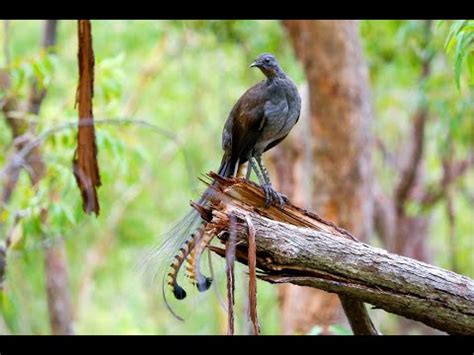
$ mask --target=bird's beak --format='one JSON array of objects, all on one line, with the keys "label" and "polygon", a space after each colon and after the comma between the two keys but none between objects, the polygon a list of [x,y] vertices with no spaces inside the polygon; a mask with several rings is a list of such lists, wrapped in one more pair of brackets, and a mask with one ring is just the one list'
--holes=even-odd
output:
[{"label": "bird's beak", "polygon": [[255,67],[259,65],[258,64],[257,61],[254,61],[254,62],[250,64],[249,68]]}]

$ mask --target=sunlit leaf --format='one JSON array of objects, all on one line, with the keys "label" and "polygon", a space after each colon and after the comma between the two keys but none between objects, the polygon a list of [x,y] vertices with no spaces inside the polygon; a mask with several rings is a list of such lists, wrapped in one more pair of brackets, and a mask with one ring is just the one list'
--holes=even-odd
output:
[{"label": "sunlit leaf", "polygon": [[351,330],[351,329],[345,327],[341,325],[331,325],[329,328],[330,332],[336,335],[351,335],[353,334]]},{"label": "sunlit leaf", "polygon": [[23,224],[21,223],[17,223],[10,232],[10,246],[11,250],[18,249],[23,237]]},{"label": "sunlit leaf", "polygon": [[456,37],[459,33],[468,20],[457,20],[451,27],[450,32],[445,42],[445,51],[449,53],[450,53],[456,44],[457,40]]},{"label": "sunlit leaf", "polygon": [[315,326],[305,335],[320,335],[322,333],[323,329],[321,326]]}]

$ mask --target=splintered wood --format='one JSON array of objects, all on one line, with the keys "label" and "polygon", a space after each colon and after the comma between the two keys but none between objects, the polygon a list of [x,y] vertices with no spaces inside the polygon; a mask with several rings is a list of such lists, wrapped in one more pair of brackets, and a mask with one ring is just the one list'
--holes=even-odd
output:
[{"label": "splintered wood", "polygon": [[[265,208],[265,197],[261,188],[256,184],[241,178],[223,178],[211,171],[208,176],[216,182],[212,185],[214,192],[209,198],[211,204],[208,208],[192,203],[193,207],[200,213],[202,218],[208,222],[206,230],[217,235],[224,244],[227,240],[230,223],[229,216],[236,216],[238,223],[232,223],[238,235],[248,236],[248,221],[252,221],[252,216],[257,216],[298,227],[306,228],[353,241],[359,242],[351,233],[322,218],[316,214],[293,205],[289,202],[281,209],[275,205]],[[266,257],[262,258],[260,254],[255,256],[260,269],[266,272],[281,270],[283,266],[273,263],[272,258]],[[240,240],[236,249],[236,259],[240,262],[249,265],[249,254],[247,240]],[[225,256],[225,249],[214,246],[208,246],[211,250],[221,256]],[[201,180],[207,183],[209,181]],[[261,278],[262,274],[257,276]]]},{"label": "splintered wood", "polygon": [[264,204],[265,199],[264,194],[260,187],[252,182],[238,178],[223,178],[210,171],[209,176],[217,181],[217,185],[213,186],[214,192],[209,198],[212,204],[210,209],[199,206],[194,206],[205,220],[211,221],[207,228],[219,231],[225,230],[229,224],[227,216],[234,210],[244,211],[283,223],[290,224],[294,226],[307,228],[356,241],[358,240],[347,231],[313,213],[288,203],[281,209],[273,204],[267,209]]}]

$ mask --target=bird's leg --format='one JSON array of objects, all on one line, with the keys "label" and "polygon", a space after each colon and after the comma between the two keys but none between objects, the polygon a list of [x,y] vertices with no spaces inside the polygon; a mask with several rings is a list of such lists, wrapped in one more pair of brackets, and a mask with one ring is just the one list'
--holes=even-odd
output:
[{"label": "bird's leg", "polygon": [[251,174],[252,168],[251,160],[252,158],[250,155],[248,158],[247,168],[246,177],[247,182],[248,181],[250,181]]},{"label": "bird's leg", "polygon": [[269,207],[273,200],[273,195],[271,191],[268,187],[270,186],[264,176],[264,175],[261,170],[259,165],[255,162],[257,160],[253,157],[255,156],[251,156],[250,155],[249,160],[250,167],[254,170],[256,174],[260,184],[263,188],[265,193],[265,207]]},{"label": "bird's leg", "polygon": [[264,178],[258,167],[258,166],[255,162],[254,158],[251,154],[248,158],[249,165],[247,173],[248,177],[251,177],[249,176],[252,169],[254,170],[261,185],[263,185],[266,183],[266,179],[265,181]]},{"label": "bird's leg", "polygon": [[265,192],[266,199],[265,203],[265,207],[269,207],[272,202],[273,201],[277,200],[279,204],[280,208],[283,208],[285,204],[288,200],[287,196],[279,193],[273,188],[269,176],[269,174],[262,162],[262,158],[261,154],[257,154],[259,155],[254,155],[254,159],[255,159],[260,169],[260,173],[254,163],[253,163],[252,167],[256,172],[260,182]]}]

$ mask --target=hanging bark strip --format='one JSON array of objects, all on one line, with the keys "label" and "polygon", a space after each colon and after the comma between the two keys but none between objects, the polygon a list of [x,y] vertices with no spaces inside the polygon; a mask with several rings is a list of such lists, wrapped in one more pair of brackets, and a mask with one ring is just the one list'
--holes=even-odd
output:
[{"label": "hanging bark strip", "polygon": [[236,232],[235,228],[236,224],[235,218],[231,214],[230,221],[229,236],[226,245],[225,251],[226,265],[227,287],[228,313],[228,324],[227,335],[234,335],[234,314],[235,292],[235,276],[234,272],[235,256],[236,245],[235,242],[236,236]]},{"label": "hanging bark strip", "polygon": [[251,217],[248,214],[246,217],[246,221],[248,228],[248,256],[249,278],[248,296],[249,298],[249,314],[253,329],[253,335],[260,335],[260,327],[258,319],[257,308],[257,300],[256,296],[257,292],[256,285],[256,250],[255,233],[255,229],[252,223]]},{"label": "hanging bark strip", "polygon": [[89,20],[78,20],[78,40],[79,48],[78,52],[79,74],[79,81],[76,98],[76,103],[79,107],[79,117],[78,142],[73,161],[73,171],[78,186],[81,192],[83,203],[83,210],[89,214],[93,212],[98,216],[100,208],[97,193],[97,187],[101,186],[101,183],[97,158],[97,150],[94,123],[80,125],[88,120],[93,120],[93,107],[92,103],[93,93],[94,71],[94,56],[92,43],[91,24]]}]

